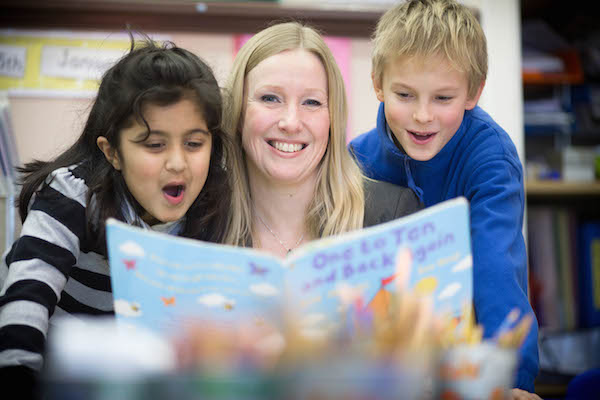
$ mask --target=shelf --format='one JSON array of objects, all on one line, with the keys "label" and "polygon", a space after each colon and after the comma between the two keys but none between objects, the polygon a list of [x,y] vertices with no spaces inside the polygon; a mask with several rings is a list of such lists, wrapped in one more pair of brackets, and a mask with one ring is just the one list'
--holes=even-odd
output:
[{"label": "shelf", "polygon": [[575,51],[567,51],[555,54],[563,60],[566,70],[563,72],[545,72],[530,70],[522,70],[522,79],[524,84],[529,85],[552,85],[563,84],[574,85],[583,83],[584,79],[584,75],[583,70],[579,56]]},{"label": "shelf", "polygon": [[552,181],[528,180],[525,185],[526,192],[527,196],[558,196],[562,197],[567,196],[600,196],[600,181],[588,182],[574,182]]},{"label": "shelf", "polygon": [[327,7],[287,5],[272,1],[255,1],[245,2],[223,1],[219,2],[211,1],[204,2],[180,0],[169,1],[151,0],[50,0],[46,1],[32,0],[3,0],[0,16],[0,26],[5,28],[34,29],[112,30],[123,31],[128,23],[134,28],[148,32],[171,31],[187,31],[211,33],[251,33],[259,31],[274,21],[295,19],[309,23],[328,35],[355,37],[370,37],[374,30],[377,21],[384,10],[370,7],[338,8]]}]

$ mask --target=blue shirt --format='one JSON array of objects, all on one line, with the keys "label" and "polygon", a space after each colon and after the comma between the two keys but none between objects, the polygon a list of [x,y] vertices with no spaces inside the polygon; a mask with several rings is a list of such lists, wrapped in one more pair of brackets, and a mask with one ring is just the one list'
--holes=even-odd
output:
[{"label": "blue shirt", "polygon": [[[525,200],[522,168],[515,146],[506,132],[484,111],[479,107],[466,111],[459,129],[438,154],[428,161],[413,160],[395,145],[388,132],[383,103],[380,104],[376,128],[355,138],[349,146],[366,175],[372,178],[412,188],[427,207],[458,196],[465,196],[470,204],[471,231],[474,267],[474,307],[477,320],[484,328],[484,337],[492,336],[511,309],[518,307],[522,314],[534,314],[527,296],[527,259],[525,243],[522,233]],[[537,342],[538,330],[536,320],[520,351],[520,360],[515,387],[533,392],[539,365]]]}]

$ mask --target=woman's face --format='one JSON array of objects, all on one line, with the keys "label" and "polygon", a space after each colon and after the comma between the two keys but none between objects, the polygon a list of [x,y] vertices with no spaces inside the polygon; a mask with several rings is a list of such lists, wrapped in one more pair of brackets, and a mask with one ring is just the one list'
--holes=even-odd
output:
[{"label": "woman's face", "polygon": [[330,122],[328,107],[328,85],[326,72],[319,58],[313,53],[300,49],[283,51],[262,61],[247,75],[245,83],[245,101],[242,130],[242,144],[247,157],[247,167],[250,177],[287,185],[301,183],[316,178],[318,167],[328,146]]},{"label": "woman's face", "polygon": [[150,128],[149,134],[145,125],[135,122],[120,132],[120,149],[116,151],[110,147],[107,140],[102,137],[98,139],[98,145],[115,168],[120,170],[130,192],[144,209],[143,220],[149,224],[175,221],[184,216],[201,191],[207,179],[211,154],[212,138],[202,114],[194,103],[186,98],[174,104],[163,106],[149,104],[144,109],[144,116]]}]

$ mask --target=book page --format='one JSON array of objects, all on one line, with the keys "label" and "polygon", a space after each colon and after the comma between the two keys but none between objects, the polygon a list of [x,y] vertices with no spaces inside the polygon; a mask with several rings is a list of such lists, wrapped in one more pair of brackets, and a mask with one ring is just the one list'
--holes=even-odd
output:
[{"label": "book page", "polygon": [[400,219],[354,232],[312,242],[299,248],[286,261],[290,268],[286,276],[286,290],[289,296],[294,299],[295,311],[301,318],[302,328],[317,335],[335,330],[344,320],[344,302],[360,300],[360,306],[369,308],[376,315],[385,315],[398,285],[410,290],[419,295],[432,297],[435,313],[448,313],[458,318],[472,300],[472,260],[468,202],[463,197],[441,203]]},{"label": "book page", "polygon": [[209,321],[213,323],[238,324],[242,322],[280,324],[284,268],[278,259],[250,249],[207,243],[136,228],[110,219],[107,223],[107,241],[116,316],[119,321],[140,325],[165,333],[172,333],[187,322]]}]

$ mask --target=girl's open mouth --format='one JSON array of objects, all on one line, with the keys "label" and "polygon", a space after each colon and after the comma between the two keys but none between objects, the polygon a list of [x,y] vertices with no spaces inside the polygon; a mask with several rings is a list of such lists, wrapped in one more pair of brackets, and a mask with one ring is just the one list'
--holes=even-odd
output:
[{"label": "girl's open mouth", "polygon": [[168,201],[172,204],[178,204],[183,200],[183,196],[185,192],[185,185],[166,185],[162,190],[164,194]]}]

